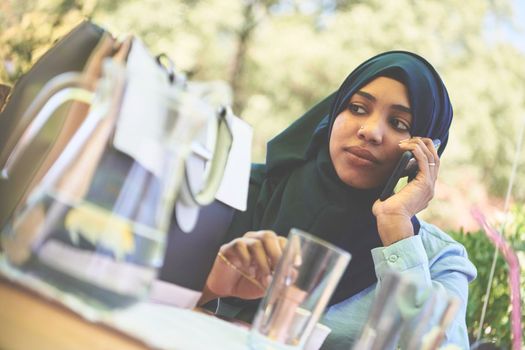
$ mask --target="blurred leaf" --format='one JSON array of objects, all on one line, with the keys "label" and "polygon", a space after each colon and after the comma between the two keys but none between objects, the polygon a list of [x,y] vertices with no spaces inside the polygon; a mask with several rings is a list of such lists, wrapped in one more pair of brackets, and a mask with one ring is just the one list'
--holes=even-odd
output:
[{"label": "blurred leaf", "polygon": [[[461,232],[450,232],[452,237],[465,246],[469,254],[469,258],[477,268],[478,276],[469,286],[469,300],[467,310],[467,323],[471,339],[474,339],[478,332],[484,297],[488,282],[494,253],[494,248],[483,231],[467,233]],[[483,337],[495,342],[505,349],[510,348],[511,340],[510,317],[510,297],[507,266],[502,257],[498,256],[496,267],[483,328],[490,331],[484,333]],[[508,234],[508,242],[515,247],[522,243],[519,239],[519,233],[515,230],[513,234]],[[524,269],[521,269],[521,294],[525,293],[525,276]],[[521,216],[515,220],[525,220],[525,214],[519,209]],[[525,322],[521,322],[523,326],[525,332]]]}]

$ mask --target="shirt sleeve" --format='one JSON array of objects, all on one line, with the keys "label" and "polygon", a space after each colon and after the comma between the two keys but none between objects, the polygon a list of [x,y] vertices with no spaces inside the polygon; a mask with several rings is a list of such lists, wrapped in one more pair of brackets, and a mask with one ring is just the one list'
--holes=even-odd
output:
[{"label": "shirt sleeve", "polygon": [[[409,306],[403,310],[406,322],[399,341],[400,348],[406,348],[414,338],[415,330],[432,324],[437,325],[447,302],[448,297],[455,297],[459,302],[459,309],[447,330],[443,341],[443,345],[453,344],[465,349],[469,348],[468,334],[465,320],[468,295],[468,284],[476,275],[476,269],[468,259],[465,248],[444,234],[426,231],[414,236],[399,241],[387,247],[373,248],[372,252],[378,283],[376,288],[381,288],[381,281],[388,272],[392,270],[398,272],[411,281],[417,286],[414,295],[406,295],[403,306]],[[431,302],[434,311],[425,323],[420,320]],[[424,241],[423,235],[431,238]],[[428,333],[429,329],[423,331],[423,334]]]}]

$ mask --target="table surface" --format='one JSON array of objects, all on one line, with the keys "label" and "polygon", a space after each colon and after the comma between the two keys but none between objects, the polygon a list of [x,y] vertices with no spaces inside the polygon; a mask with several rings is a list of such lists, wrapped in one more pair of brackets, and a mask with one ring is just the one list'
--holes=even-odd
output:
[{"label": "table surface", "polygon": [[211,349],[246,350],[248,331],[246,324],[228,322],[201,310],[190,310],[146,300],[126,308],[112,311],[93,308],[65,292],[60,291],[41,281],[37,282],[30,276],[6,269],[1,272],[8,274],[0,276],[0,349],[51,349],[55,350],[68,349],[116,349],[133,350],[137,349],[192,350]]},{"label": "table surface", "polygon": [[149,349],[149,347],[137,340],[106,326],[100,324],[90,323],[66,308],[37,294],[4,279],[0,279],[0,349],[24,350],[29,349],[53,350],[68,349],[88,349],[92,350],[107,349],[139,350]]},{"label": "table surface", "polygon": [[[8,279],[0,275],[0,349],[20,350],[33,349],[45,350],[78,349],[98,350],[103,349],[135,350],[139,349],[192,350],[213,349],[246,350],[249,337],[249,329],[247,324],[222,320],[202,310],[185,309],[146,300],[124,309],[100,313],[89,307],[75,302],[66,294],[48,289],[33,283],[31,289],[26,286],[29,280],[22,275],[10,274]],[[328,333],[321,328],[319,334],[314,333],[304,349],[318,349]],[[273,344],[273,348],[286,349],[290,347]]]}]

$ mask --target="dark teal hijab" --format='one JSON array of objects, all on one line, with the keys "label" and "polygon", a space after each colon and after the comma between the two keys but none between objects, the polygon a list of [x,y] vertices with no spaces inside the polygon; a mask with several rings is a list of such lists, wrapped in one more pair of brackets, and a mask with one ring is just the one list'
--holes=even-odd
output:
[{"label": "dark teal hijab", "polygon": [[[350,187],[342,182],[337,175],[331,161],[328,150],[329,137],[335,118],[347,107],[351,96],[361,87],[379,76],[391,77],[403,83],[407,87],[413,118],[410,135],[441,139],[440,155],[448,142],[448,132],[452,118],[452,108],[445,86],[434,68],[424,59],[416,54],[400,51],[391,51],[376,56],[359,65],[345,80],[338,91],[324,99],[268,143],[266,165],[253,165],[252,170],[247,212],[237,213],[230,228],[231,238],[238,237],[251,230],[272,230],[285,237],[293,226],[329,241],[350,252],[352,259],[331,300],[331,305],[354,295],[377,281],[370,250],[382,245],[377,229],[377,224],[371,208],[381,191],[382,187],[363,190]],[[414,217],[412,221],[416,235],[419,230],[419,221]]]}]

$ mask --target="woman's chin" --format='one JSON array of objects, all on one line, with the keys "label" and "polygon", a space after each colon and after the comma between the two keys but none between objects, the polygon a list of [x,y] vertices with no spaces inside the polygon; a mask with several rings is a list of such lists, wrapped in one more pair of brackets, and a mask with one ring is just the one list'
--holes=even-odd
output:
[{"label": "woman's chin", "polygon": [[370,172],[364,171],[360,171],[353,169],[348,169],[348,168],[343,171],[337,171],[336,167],[336,172],[340,180],[347,185],[354,188],[361,189],[370,189],[378,187],[384,183],[384,179],[378,179],[371,176]]},{"label": "woman's chin", "polygon": [[349,177],[341,178],[341,179],[345,184],[351,187],[358,189],[371,189],[379,187],[382,183],[383,182],[377,181],[373,181],[373,179],[367,178],[357,178],[354,176],[347,176]]}]

